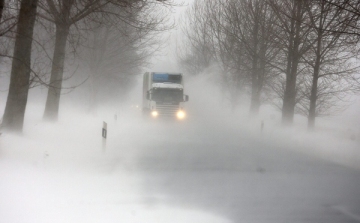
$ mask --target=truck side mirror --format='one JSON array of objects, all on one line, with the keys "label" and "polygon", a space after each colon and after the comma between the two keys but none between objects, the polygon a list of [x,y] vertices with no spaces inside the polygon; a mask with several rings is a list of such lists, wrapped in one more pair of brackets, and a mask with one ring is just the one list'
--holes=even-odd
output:
[{"label": "truck side mirror", "polygon": [[189,96],[187,95],[185,95],[184,102],[190,101],[189,100]]},{"label": "truck side mirror", "polygon": [[150,93],[148,91],[146,94],[146,99],[149,100],[150,100]]}]

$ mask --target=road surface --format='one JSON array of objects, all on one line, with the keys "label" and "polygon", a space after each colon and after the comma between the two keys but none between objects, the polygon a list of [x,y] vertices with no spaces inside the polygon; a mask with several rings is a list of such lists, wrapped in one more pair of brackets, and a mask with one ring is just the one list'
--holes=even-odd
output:
[{"label": "road surface", "polygon": [[133,145],[132,158],[128,167],[141,175],[141,186],[144,199],[150,206],[159,204],[174,207],[201,210],[227,219],[231,222],[262,223],[302,223],[306,222],[323,223],[345,223],[360,222],[360,174],[358,170],[309,156],[278,144],[270,143],[263,134],[253,134],[239,128],[233,128],[218,122],[213,123],[209,122],[194,123],[190,122],[181,124],[172,122],[149,123],[145,126],[139,126],[139,132],[129,139],[128,143]]}]

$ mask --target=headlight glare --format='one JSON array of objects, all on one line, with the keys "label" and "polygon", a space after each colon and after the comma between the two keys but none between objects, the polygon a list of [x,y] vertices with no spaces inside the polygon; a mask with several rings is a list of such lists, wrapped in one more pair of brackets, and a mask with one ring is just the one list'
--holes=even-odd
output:
[{"label": "headlight glare", "polygon": [[152,111],[151,113],[152,117],[157,117],[158,116],[158,112],[156,111]]},{"label": "headlight glare", "polygon": [[177,118],[180,119],[184,119],[186,115],[184,111],[181,110],[177,112]]}]

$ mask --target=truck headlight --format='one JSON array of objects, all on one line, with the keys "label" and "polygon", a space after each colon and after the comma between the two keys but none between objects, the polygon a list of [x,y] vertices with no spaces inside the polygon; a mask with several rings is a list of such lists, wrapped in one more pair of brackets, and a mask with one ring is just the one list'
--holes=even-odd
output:
[{"label": "truck headlight", "polygon": [[176,112],[178,113],[176,114],[178,119],[184,119],[186,115],[185,112],[180,110],[181,111]]},{"label": "truck headlight", "polygon": [[158,116],[158,112],[156,111],[152,111],[151,113],[152,117],[157,117]]}]

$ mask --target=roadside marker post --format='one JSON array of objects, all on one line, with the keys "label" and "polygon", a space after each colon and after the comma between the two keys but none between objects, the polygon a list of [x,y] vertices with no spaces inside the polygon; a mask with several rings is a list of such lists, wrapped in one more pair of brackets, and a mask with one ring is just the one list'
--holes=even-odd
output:
[{"label": "roadside marker post", "polygon": [[105,122],[103,122],[102,135],[102,136],[105,140],[107,137],[107,123]]},{"label": "roadside marker post", "polygon": [[106,145],[107,131],[107,123],[105,122],[103,122],[102,135],[103,139],[102,140],[102,145],[104,150],[106,149]]}]

